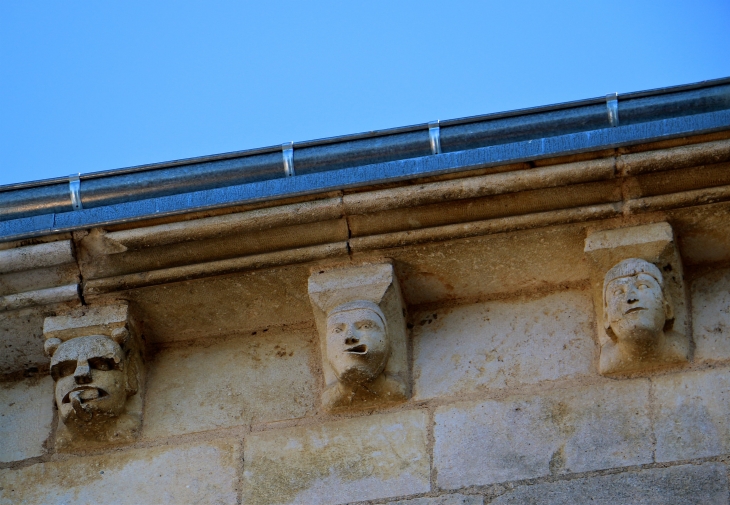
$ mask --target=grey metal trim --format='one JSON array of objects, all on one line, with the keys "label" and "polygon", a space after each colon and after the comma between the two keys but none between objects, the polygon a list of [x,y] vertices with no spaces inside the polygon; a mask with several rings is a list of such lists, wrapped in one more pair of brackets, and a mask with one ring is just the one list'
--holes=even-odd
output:
[{"label": "grey metal trim", "polygon": [[290,177],[295,175],[293,154],[294,152],[293,142],[294,141],[282,144],[282,153],[283,157],[284,171],[287,177]]},{"label": "grey metal trim", "polygon": [[[278,154],[282,146],[268,146],[259,148],[142,165],[82,174],[81,180],[112,177],[143,172],[153,172],[158,170],[261,155]],[[605,105],[605,97],[600,97],[549,105],[440,121],[441,131],[446,127],[493,121],[497,119],[523,117],[584,107]],[[642,97],[662,101],[664,95],[702,91],[712,88],[730,86],[730,77],[726,77],[683,85],[619,94],[622,105],[628,105],[628,102],[636,102],[635,107],[643,103]],[[297,142],[297,149],[319,146],[324,146],[365,139],[382,137],[428,129],[428,124],[413,125],[313,140]],[[68,181],[64,176],[44,180],[23,182],[0,186],[0,193],[27,188],[36,188],[43,186],[64,184]],[[693,112],[710,112],[710,110],[697,110]],[[651,114],[660,112],[653,108]],[[717,110],[730,107],[716,107]]]},{"label": "grey metal trim", "polygon": [[439,120],[428,123],[429,129],[429,136],[431,151],[433,155],[441,154],[440,131]]},{"label": "grey metal trim", "polygon": [[80,192],[80,174],[76,173],[69,176],[69,190],[71,201],[71,205],[74,210],[79,210],[83,209]]},{"label": "grey metal trim", "polygon": [[521,162],[700,134],[730,129],[730,110],[712,112],[548,137],[443,154],[374,164],[351,168],[314,173],[173,195],[82,210],[41,215],[0,222],[0,240],[6,241],[111,224],[137,221],[154,217],[181,214],[189,212],[319,193],[330,191],[462,171],[517,162]]},{"label": "grey metal trim", "polygon": [[619,126],[618,94],[619,93],[611,93],[606,96],[606,101],[607,109],[609,124],[613,127]]}]

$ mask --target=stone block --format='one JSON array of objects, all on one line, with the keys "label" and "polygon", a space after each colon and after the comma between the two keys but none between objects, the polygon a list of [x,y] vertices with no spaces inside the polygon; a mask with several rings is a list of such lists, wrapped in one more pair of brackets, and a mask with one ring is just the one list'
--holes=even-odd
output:
[{"label": "stone block", "polygon": [[34,307],[14,311],[4,312],[0,318],[0,373],[4,374],[36,368],[36,371],[48,363],[48,358],[44,355],[42,330],[44,318],[48,315],[45,307]]},{"label": "stone block", "polygon": [[728,484],[726,468],[720,463],[707,463],[700,465],[688,465],[666,468],[659,468],[572,480],[521,486],[491,501],[489,505],[583,505],[588,503],[598,505],[726,505],[728,501]]},{"label": "stone block", "polygon": [[572,291],[556,293],[537,299],[518,299],[463,306],[438,312],[416,314],[413,332],[414,344],[414,396],[419,399],[453,395],[488,388],[501,388],[585,375],[593,373],[596,348],[593,333],[592,300],[587,292]]},{"label": "stone block", "polygon": [[730,452],[730,374],[728,369],[715,369],[662,376],[652,379],[654,383],[656,450],[656,461],[663,462],[713,456]]},{"label": "stone block", "polygon": [[429,457],[427,447],[427,414],[423,411],[401,411],[394,414],[373,415],[318,425],[254,433],[245,438],[244,456],[243,503],[254,505],[271,504],[313,504],[330,505],[428,492],[430,488]]},{"label": "stone block", "polygon": [[467,402],[438,408],[435,417],[434,465],[437,470],[437,482],[440,488],[451,489],[474,485],[482,485],[570,472],[579,472],[648,463],[652,461],[651,428],[648,409],[649,381],[643,379],[624,382],[607,382],[598,386],[561,390],[538,396],[519,396],[482,402]]},{"label": "stone block", "polygon": [[53,382],[49,375],[38,379],[27,379],[23,381],[10,383],[0,383],[0,442],[0,462],[7,462],[18,461],[42,455],[44,451],[44,443],[50,434],[53,416]]},{"label": "stone block", "polygon": [[143,436],[151,438],[261,422],[298,418],[313,413],[318,396],[317,381],[310,368],[317,343],[314,327],[296,330],[272,329],[264,333],[210,342],[197,347],[183,346],[167,348],[157,354],[150,364]]},{"label": "stone block", "polygon": [[450,494],[437,497],[426,497],[407,500],[403,500],[392,502],[388,502],[388,505],[483,505],[484,502],[483,497],[471,495],[471,496],[459,494]]},{"label": "stone block", "polygon": [[695,343],[695,361],[730,360],[730,269],[715,270],[693,281],[691,292],[693,316],[693,335]]},{"label": "stone block", "polygon": [[125,303],[105,306],[91,307],[82,307],[61,315],[45,318],[43,331],[45,338],[58,338],[63,341],[82,336],[99,334],[104,335],[110,335],[113,330],[124,327],[128,324],[129,310]]},{"label": "stone block", "polygon": [[139,449],[37,464],[15,470],[0,470],[0,504],[30,503],[39,505],[78,504],[94,503],[114,505],[207,503],[220,505],[237,503],[237,472],[240,465],[240,445],[234,441],[216,441],[183,446],[169,446]]}]

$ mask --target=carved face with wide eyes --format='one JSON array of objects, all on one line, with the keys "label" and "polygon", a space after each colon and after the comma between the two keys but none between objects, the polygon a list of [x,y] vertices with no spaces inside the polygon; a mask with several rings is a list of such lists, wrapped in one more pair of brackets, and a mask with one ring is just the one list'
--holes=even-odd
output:
[{"label": "carved face with wide eyes", "polygon": [[365,308],[354,308],[354,309],[331,313],[327,319],[327,358],[340,382],[352,385],[370,383],[383,372],[390,353],[390,344],[386,331],[384,322],[379,314],[372,310]]},{"label": "carved face with wide eyes", "polygon": [[639,273],[632,276],[619,278],[607,283],[605,294],[606,310],[609,324],[614,333],[619,340],[643,340],[657,336],[662,332],[668,315],[666,302],[659,282],[653,277],[645,273]]},{"label": "carved face with wide eyes", "polygon": [[55,397],[60,416],[64,423],[80,421],[87,423],[95,417],[116,417],[122,412],[127,398],[127,378],[124,369],[124,353],[119,345],[107,336],[94,335],[74,338],[59,345],[53,354],[51,362],[51,373],[55,383]]}]

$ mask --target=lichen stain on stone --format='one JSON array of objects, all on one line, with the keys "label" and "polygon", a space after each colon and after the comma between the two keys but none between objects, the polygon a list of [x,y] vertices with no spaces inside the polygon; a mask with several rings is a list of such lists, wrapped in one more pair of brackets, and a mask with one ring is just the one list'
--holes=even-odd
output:
[{"label": "lichen stain on stone", "polygon": [[565,452],[565,444],[562,444],[559,449],[552,454],[549,464],[549,468],[551,475],[557,474],[565,470],[566,459]]},{"label": "lichen stain on stone", "polygon": [[562,436],[569,437],[575,433],[575,419],[566,402],[549,399],[543,407],[544,411],[542,417],[553,423],[558,429]]}]

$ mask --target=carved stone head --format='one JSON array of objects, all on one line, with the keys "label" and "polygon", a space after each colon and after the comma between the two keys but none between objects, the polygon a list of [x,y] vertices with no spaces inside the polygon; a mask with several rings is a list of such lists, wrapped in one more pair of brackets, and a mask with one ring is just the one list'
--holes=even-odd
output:
[{"label": "carved stone head", "polygon": [[621,344],[637,347],[650,347],[658,344],[667,321],[672,319],[672,307],[664,291],[664,281],[660,270],[653,264],[641,259],[630,258],[620,262],[608,271],[604,279],[603,292],[604,324],[608,334]]},{"label": "carved stone head", "polygon": [[381,263],[330,269],[314,272],[309,279],[309,292],[320,337],[325,388],[322,394],[323,408],[331,411],[354,407],[370,407],[380,404],[404,401],[410,393],[407,378],[408,371],[406,337],[405,310],[399,286],[391,264]]},{"label": "carved stone head", "polygon": [[70,448],[88,448],[94,446],[130,441],[138,435],[141,422],[143,400],[138,392],[143,378],[142,353],[141,340],[135,323],[126,304],[93,307],[82,307],[65,314],[46,318],[44,322],[45,352],[51,359],[51,374],[54,381],[54,396],[59,415],[59,423],[56,432],[56,447],[61,449]]},{"label": "carved stone head", "polygon": [[593,266],[592,280],[598,327],[598,338],[600,346],[599,372],[606,375],[641,373],[662,367],[681,366],[690,359],[690,341],[687,308],[687,296],[684,284],[682,263],[671,226],[665,222],[596,231],[587,236],[584,249]]},{"label": "carved stone head", "polygon": [[358,300],[337,306],[327,314],[326,345],[327,359],[339,381],[351,385],[362,385],[374,381],[383,371],[390,355],[390,339],[388,335],[386,319],[382,311],[375,303],[365,300]]},{"label": "carved stone head", "polygon": [[137,380],[136,371],[128,361],[122,346],[128,336],[127,330],[119,329],[112,336],[92,335],[74,338],[64,342],[57,338],[47,339],[45,346],[46,351],[51,357],[51,374],[55,382],[55,398],[60,417],[63,423],[81,428],[90,423],[119,416],[123,412],[127,398],[137,392]]}]

